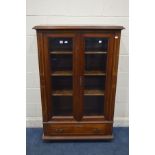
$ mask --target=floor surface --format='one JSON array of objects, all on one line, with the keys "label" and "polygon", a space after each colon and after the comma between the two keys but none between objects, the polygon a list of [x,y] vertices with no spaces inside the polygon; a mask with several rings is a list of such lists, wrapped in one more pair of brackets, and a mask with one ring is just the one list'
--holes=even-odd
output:
[{"label": "floor surface", "polygon": [[40,128],[27,128],[26,131],[27,132],[26,137],[27,141],[26,142],[27,146],[26,147],[27,153],[25,154],[30,155],[128,155],[129,153],[129,128],[114,128],[114,139],[111,141],[63,141],[55,142],[51,141],[49,142],[45,142],[41,139],[42,135],[42,129]]}]

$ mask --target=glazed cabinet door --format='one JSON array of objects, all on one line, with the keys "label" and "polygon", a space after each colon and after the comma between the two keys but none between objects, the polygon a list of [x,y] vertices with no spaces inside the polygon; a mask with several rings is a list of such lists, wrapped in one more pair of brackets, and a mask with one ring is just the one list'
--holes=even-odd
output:
[{"label": "glazed cabinet door", "polygon": [[42,42],[41,40],[37,41],[44,43],[40,47],[40,69],[44,73],[40,73],[41,77],[42,98],[43,120],[44,122],[53,121],[85,121],[98,120],[102,121],[107,120],[112,120],[113,116],[113,101],[111,100],[112,84],[112,78],[113,61],[115,56],[114,49],[114,34],[110,33],[82,33],[76,32],[72,33],[70,32],[66,33],[46,33],[37,38],[42,38]]},{"label": "glazed cabinet door", "polygon": [[82,34],[81,38],[82,60],[80,77],[81,101],[82,102],[81,107],[81,119],[88,120],[108,120],[110,113],[110,97],[111,81],[112,65],[113,57],[112,59],[113,51],[113,35],[111,34],[103,34],[101,33],[97,34],[85,33],[87,34]]},{"label": "glazed cabinet door", "polygon": [[76,49],[75,42],[75,34],[71,33],[47,33],[49,34],[44,34],[44,59],[45,77],[46,97],[45,110],[42,111],[47,115],[45,122],[53,120],[61,120],[74,119],[74,109],[75,105],[74,98],[74,90],[76,90],[76,85],[74,81],[76,80],[76,70],[74,66],[74,60]]}]

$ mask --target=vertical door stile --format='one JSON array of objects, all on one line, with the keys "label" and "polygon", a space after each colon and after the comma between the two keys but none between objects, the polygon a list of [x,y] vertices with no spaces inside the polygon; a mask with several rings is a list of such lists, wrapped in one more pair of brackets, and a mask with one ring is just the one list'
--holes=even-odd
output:
[{"label": "vertical door stile", "polygon": [[105,95],[105,113],[104,111],[105,115],[105,119],[107,120],[111,120],[110,118],[111,110],[110,112],[111,104],[111,94],[110,96],[112,89],[111,91],[112,81],[112,76],[113,60],[113,53],[114,55],[113,51],[114,43],[113,35],[112,34],[109,38],[108,52],[107,63],[107,70],[106,68],[107,72],[106,86]]},{"label": "vertical door stile", "polygon": [[38,57],[39,65],[40,79],[41,95],[42,110],[43,122],[49,121],[48,120],[48,109],[46,104],[47,102],[46,96],[45,81],[45,67],[44,67],[45,65],[43,57],[43,50],[44,52],[43,45],[43,33],[37,31],[37,35],[38,51]]},{"label": "vertical door stile", "polygon": [[77,107],[78,103],[78,96],[77,98],[78,94],[78,60],[77,62],[78,58],[77,60],[78,55],[77,46],[76,47],[77,43],[77,36],[75,36],[73,43],[73,50],[74,48],[73,53],[73,115],[76,120],[78,119],[78,105]]},{"label": "vertical door stile", "polygon": [[120,33],[121,32],[117,32],[116,34],[115,32],[115,38],[113,35],[112,42],[113,40],[113,44],[112,48],[113,46],[112,52],[113,50],[112,56],[113,54],[113,59],[111,75],[111,90],[109,104],[110,104],[109,109],[109,115],[108,119],[111,120],[113,120],[114,116],[115,100],[116,91],[117,77],[118,66],[119,54],[120,36],[121,38]]},{"label": "vertical door stile", "polygon": [[79,112],[80,118],[79,116],[80,120],[82,119],[84,114],[83,115],[83,110],[84,94],[84,40],[82,36],[83,35],[79,33],[78,37],[79,39],[79,45],[78,43],[79,49],[79,84],[80,82],[79,87],[79,93],[80,97],[79,97],[80,99]]},{"label": "vertical door stile", "polygon": [[46,93],[47,103],[46,103],[48,111],[48,120],[50,120],[52,116],[52,110],[51,112],[52,106],[50,103],[51,103],[51,87],[50,74],[50,70],[49,66],[50,66],[49,58],[48,43],[48,38],[45,34],[44,36],[44,42],[43,40],[44,46],[44,53],[45,51],[44,56],[44,62],[47,62],[43,64],[45,64],[45,84],[47,92]]},{"label": "vertical door stile", "polygon": [[80,121],[82,117],[82,90],[80,85],[81,79],[80,80],[82,73],[81,75],[82,65],[82,57],[81,53],[82,53],[81,47],[81,43],[80,34],[78,33],[77,32],[75,38],[74,42],[74,46],[73,59],[73,91],[74,89],[73,96],[74,103],[73,110],[74,108],[73,112],[74,118],[78,121]]}]

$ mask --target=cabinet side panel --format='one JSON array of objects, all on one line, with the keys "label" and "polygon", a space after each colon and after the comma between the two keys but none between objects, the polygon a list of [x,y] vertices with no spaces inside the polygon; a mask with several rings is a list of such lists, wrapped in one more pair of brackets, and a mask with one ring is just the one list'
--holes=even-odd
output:
[{"label": "cabinet side panel", "polygon": [[112,78],[111,91],[110,100],[109,104],[110,102],[109,116],[109,120],[113,120],[114,115],[115,101],[116,90],[117,78],[118,66],[119,56],[119,52],[120,42],[121,32],[116,32],[114,37],[114,41],[113,54],[113,59],[112,57],[113,61],[112,74]]},{"label": "cabinet side panel", "polygon": [[40,83],[41,97],[42,109],[42,113],[43,121],[48,121],[48,117],[47,106],[46,94],[45,79],[45,71],[44,67],[45,69],[44,65],[43,52],[44,48],[43,50],[43,33],[39,31],[37,31],[37,36],[38,52],[39,67],[40,79]]},{"label": "cabinet side panel", "polygon": [[111,99],[111,92],[112,88],[111,90],[112,82],[112,74],[113,62],[113,58],[112,60],[114,52],[113,53],[114,42],[114,38],[113,40],[114,35],[111,31],[109,38],[108,49],[107,59],[106,66],[107,74],[106,79],[105,94],[105,112],[104,110],[105,116],[105,120],[112,120],[110,119],[111,111],[110,109],[111,107],[112,106],[110,101]]}]

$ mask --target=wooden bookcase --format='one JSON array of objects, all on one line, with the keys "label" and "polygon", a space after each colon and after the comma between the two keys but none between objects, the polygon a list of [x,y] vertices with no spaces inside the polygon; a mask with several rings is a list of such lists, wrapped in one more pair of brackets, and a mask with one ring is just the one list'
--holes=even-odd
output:
[{"label": "wooden bookcase", "polygon": [[38,48],[40,79],[43,121],[43,139],[48,140],[91,139],[112,139],[113,135],[112,133],[116,85],[119,51],[120,37],[123,26],[49,26],[35,26],[34,28],[37,32]]}]

